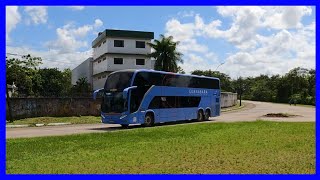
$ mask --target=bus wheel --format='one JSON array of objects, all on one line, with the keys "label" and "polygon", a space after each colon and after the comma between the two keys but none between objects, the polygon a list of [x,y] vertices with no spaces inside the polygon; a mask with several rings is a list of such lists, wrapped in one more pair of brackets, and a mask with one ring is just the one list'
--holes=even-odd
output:
[{"label": "bus wheel", "polygon": [[205,121],[209,120],[209,118],[211,114],[210,115],[210,110],[206,110],[204,118]]},{"label": "bus wheel", "polygon": [[152,113],[147,113],[145,117],[144,124],[143,125],[147,127],[153,126],[154,124],[154,117]]},{"label": "bus wheel", "polygon": [[126,129],[127,128],[129,127],[129,124],[121,124],[122,128]]},{"label": "bus wheel", "polygon": [[204,120],[204,118],[203,111],[201,110],[199,110],[197,116],[197,121],[199,121],[199,122]]}]

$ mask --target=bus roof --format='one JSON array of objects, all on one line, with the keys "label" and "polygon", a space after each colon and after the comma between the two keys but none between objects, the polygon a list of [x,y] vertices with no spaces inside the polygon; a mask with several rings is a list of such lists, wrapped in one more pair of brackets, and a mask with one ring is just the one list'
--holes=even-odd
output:
[{"label": "bus roof", "polygon": [[195,77],[204,78],[214,79],[219,80],[219,78],[214,77],[202,76],[196,75],[186,74],[182,74],[170,72],[160,71],[149,69],[125,69],[123,70],[119,70],[112,73],[121,72],[154,72],[164,74],[169,74],[183,76]]}]

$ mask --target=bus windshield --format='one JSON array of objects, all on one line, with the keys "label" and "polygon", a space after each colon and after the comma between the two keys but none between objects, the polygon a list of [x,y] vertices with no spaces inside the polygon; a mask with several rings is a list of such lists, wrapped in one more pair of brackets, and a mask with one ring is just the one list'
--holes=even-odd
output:
[{"label": "bus windshield", "polygon": [[104,87],[105,91],[121,91],[126,88],[130,86],[131,79],[133,74],[133,72],[118,72],[116,73],[110,74],[107,79]]},{"label": "bus windshield", "polygon": [[124,89],[130,86],[131,79],[133,74],[133,72],[117,72],[108,76],[104,88],[103,100],[101,106],[101,111],[105,113],[121,113],[126,111],[127,109],[127,100],[123,99],[123,98],[122,94]]},{"label": "bus windshield", "polygon": [[104,92],[103,98],[101,106],[101,111],[105,113],[121,113],[126,111],[127,109],[127,102],[122,96],[122,92]]}]

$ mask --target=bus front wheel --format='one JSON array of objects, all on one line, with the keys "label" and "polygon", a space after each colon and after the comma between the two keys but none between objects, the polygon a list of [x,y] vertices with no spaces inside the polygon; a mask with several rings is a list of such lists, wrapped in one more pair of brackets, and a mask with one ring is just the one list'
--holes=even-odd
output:
[{"label": "bus front wheel", "polygon": [[202,110],[199,110],[197,116],[197,121],[199,121],[199,122],[204,120],[204,115]]},{"label": "bus front wheel", "polygon": [[121,127],[125,129],[128,128],[129,128],[129,124],[121,124]]},{"label": "bus front wheel", "polygon": [[144,124],[143,125],[147,127],[153,126],[154,124],[154,117],[152,113],[147,113],[145,117]]}]

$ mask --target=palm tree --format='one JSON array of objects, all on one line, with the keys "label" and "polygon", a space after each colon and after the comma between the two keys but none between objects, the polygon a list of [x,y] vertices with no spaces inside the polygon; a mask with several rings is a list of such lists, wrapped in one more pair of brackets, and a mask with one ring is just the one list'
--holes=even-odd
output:
[{"label": "palm tree", "polygon": [[156,59],[155,64],[155,70],[165,71],[170,72],[176,72],[178,71],[178,67],[177,62],[183,63],[183,60],[181,59],[182,53],[178,52],[177,52],[176,48],[179,43],[180,42],[174,42],[172,36],[166,37],[165,36],[161,34],[160,36],[160,40],[154,40],[154,43],[148,43],[154,50],[155,51],[150,54],[150,57],[152,57]]}]

